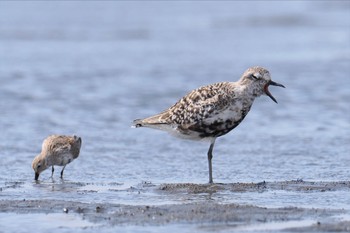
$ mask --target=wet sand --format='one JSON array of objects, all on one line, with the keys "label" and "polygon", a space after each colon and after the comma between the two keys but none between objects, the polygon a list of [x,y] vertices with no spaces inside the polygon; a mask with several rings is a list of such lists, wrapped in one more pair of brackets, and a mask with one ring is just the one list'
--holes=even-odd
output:
[{"label": "wet sand", "polygon": [[[156,227],[174,224],[194,225],[204,227],[208,230],[218,230],[223,229],[253,231],[264,230],[268,231],[325,232],[335,231],[340,232],[350,232],[350,220],[348,210],[344,209],[335,209],[330,205],[323,208],[306,208],[294,207],[270,208],[248,205],[219,203],[209,198],[207,201],[194,201],[190,203],[151,205],[129,205],[104,202],[100,203],[89,203],[51,199],[43,200],[0,200],[0,209],[2,213],[31,214],[52,214],[57,213],[76,214],[100,227],[129,226],[152,226]],[[168,184],[154,185],[150,183],[144,183],[137,191],[143,194],[150,193],[157,193],[163,195],[183,195],[205,193],[210,194],[215,193],[220,195],[226,192],[257,192],[285,190],[296,192],[330,192],[342,190],[350,190],[350,182],[307,182],[300,180],[294,181],[250,183],[215,184]]]}]

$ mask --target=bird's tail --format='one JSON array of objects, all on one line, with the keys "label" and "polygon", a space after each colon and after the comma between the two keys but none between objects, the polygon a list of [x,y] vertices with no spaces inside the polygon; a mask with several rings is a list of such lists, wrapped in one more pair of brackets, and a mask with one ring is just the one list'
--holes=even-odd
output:
[{"label": "bird's tail", "polygon": [[73,135],[75,142],[76,142],[80,145],[79,148],[81,146],[82,142],[82,141],[81,137],[79,137],[75,135]]}]

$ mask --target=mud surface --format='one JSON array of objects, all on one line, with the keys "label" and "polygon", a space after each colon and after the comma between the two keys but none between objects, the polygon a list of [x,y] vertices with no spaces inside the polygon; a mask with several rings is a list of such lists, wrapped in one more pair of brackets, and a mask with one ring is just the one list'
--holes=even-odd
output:
[{"label": "mud surface", "polygon": [[[292,207],[272,208],[230,203],[223,203],[209,197],[206,201],[194,200],[188,203],[161,204],[151,203],[144,205],[130,205],[110,203],[106,201],[102,203],[94,202],[80,202],[65,200],[50,199],[40,200],[36,199],[8,200],[0,200],[0,207],[1,213],[23,215],[44,214],[48,215],[61,213],[68,215],[74,215],[94,224],[84,228],[87,231],[101,228],[118,230],[118,227],[134,226],[134,229],[140,229],[145,226],[154,230],[166,226],[170,226],[176,229],[182,226],[194,227],[199,231],[230,231],[234,230],[241,231],[266,231],[277,232],[281,231],[304,232],[313,232],[350,231],[350,215],[348,209],[334,208],[331,204],[322,208],[306,208]],[[179,199],[187,195],[215,194],[219,196],[226,193],[269,192],[284,190],[289,192],[314,193],[345,191],[350,192],[350,182],[307,182],[300,180],[294,181],[250,183],[215,184],[167,184],[155,185],[148,183],[140,184],[137,192],[146,196],[152,193],[162,196],[173,196]],[[126,192],[136,188],[130,187]]]},{"label": "mud surface", "polygon": [[336,182],[306,182],[302,180],[294,180],[296,181],[272,182],[265,182],[265,181],[258,183],[244,183],[222,184],[205,184],[207,185],[199,184],[164,184],[160,185],[159,189],[164,191],[173,192],[202,193],[215,193],[221,190],[229,191],[234,192],[260,192],[276,190],[295,191],[307,192],[312,191],[316,191],[320,192],[342,190],[350,190],[350,181]]}]

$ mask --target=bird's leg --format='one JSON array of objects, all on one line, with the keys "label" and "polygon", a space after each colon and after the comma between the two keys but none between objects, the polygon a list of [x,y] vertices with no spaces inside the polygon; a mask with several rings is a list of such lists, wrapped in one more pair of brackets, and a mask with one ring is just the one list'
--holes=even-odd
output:
[{"label": "bird's leg", "polygon": [[51,179],[53,176],[54,170],[54,166],[52,166],[52,172]]},{"label": "bird's leg", "polygon": [[209,173],[209,183],[213,183],[212,172],[212,157],[213,157],[212,153],[215,142],[215,137],[211,142],[208,152],[208,157]]},{"label": "bird's leg", "polygon": [[63,173],[66,166],[67,165],[65,165],[62,170],[61,173],[61,177],[59,178],[63,179]]}]

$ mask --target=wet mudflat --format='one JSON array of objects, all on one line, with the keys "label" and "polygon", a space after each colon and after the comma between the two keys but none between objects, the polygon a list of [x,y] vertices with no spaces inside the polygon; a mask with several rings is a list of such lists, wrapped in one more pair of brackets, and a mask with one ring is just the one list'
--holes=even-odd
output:
[{"label": "wet mudflat", "polygon": [[[350,170],[350,110],[349,106],[350,92],[350,1],[305,1],[269,2],[263,1],[201,2],[191,1],[169,2],[1,2],[0,8],[0,149],[0,232],[95,232],[99,230],[106,232],[230,232],[234,231],[269,232],[349,232],[350,192],[349,188]],[[207,143],[178,140],[162,132],[130,128],[133,119],[146,117],[164,110],[190,91],[200,86],[221,81],[236,81],[245,69],[254,65],[264,66],[270,71],[273,80],[283,84],[286,88],[270,88],[278,104],[263,96],[256,100],[251,110],[240,126],[225,136],[217,139],[214,150],[213,167],[214,185],[208,185]],[[83,140],[80,157],[66,167],[63,181],[59,176],[60,168],[56,167],[53,179],[50,170],[41,173],[39,182],[35,182],[31,162],[40,151],[42,140],[51,134],[79,135]]]},{"label": "wet mudflat", "polygon": [[[296,181],[249,183],[215,184],[166,184],[156,185],[149,183],[143,183],[135,187],[131,187],[118,191],[127,195],[131,192],[135,192],[144,199],[144,204],[120,204],[106,201],[102,202],[79,202],[71,200],[64,200],[50,199],[40,200],[31,198],[19,200],[0,200],[0,206],[2,218],[0,222],[2,226],[11,228],[7,220],[15,217],[36,220],[41,214],[41,219],[48,224],[45,229],[55,229],[59,227],[78,230],[91,231],[98,229],[111,230],[133,229],[131,231],[140,231],[145,228],[154,231],[162,231],[165,227],[174,230],[196,230],[200,232],[215,231],[225,232],[235,230],[239,231],[298,232],[330,232],[334,231],[341,232],[346,232],[350,230],[350,216],[349,209],[336,207],[331,204],[320,207],[312,207],[312,203],[307,207],[265,207],[248,204],[237,204],[236,200],[227,198],[237,193],[247,193],[253,196],[259,196],[259,193],[285,191],[296,194],[304,195],[322,193],[327,193],[331,195],[338,195],[342,192],[348,193],[350,189],[350,182],[305,182],[301,180]],[[79,194],[78,186],[85,186],[85,192],[100,192],[96,190],[88,190],[89,184],[71,184],[71,188],[75,187],[77,194]],[[156,204],[147,196],[153,196],[164,200],[164,203]],[[53,220],[56,224],[51,225],[46,218]],[[19,188],[7,186],[2,189]],[[39,230],[44,226],[38,224]],[[31,223],[25,222],[30,227]],[[118,187],[122,184],[114,184]]]}]

